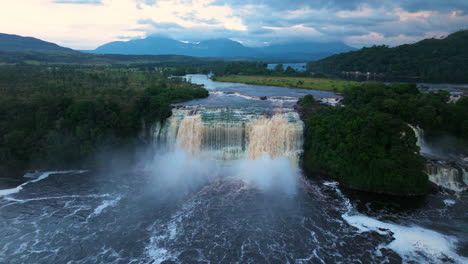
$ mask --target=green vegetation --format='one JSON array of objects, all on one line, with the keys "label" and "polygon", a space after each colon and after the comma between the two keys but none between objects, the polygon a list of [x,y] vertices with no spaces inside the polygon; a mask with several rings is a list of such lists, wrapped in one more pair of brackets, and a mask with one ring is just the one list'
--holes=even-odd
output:
[{"label": "green vegetation", "polygon": [[213,68],[212,71],[216,76],[229,75],[269,75],[272,71],[267,69],[267,64],[262,62],[258,62],[238,61],[234,62],[226,62],[222,65]]},{"label": "green vegetation", "polygon": [[344,92],[344,103],[349,107],[358,108],[362,108],[386,113],[399,118],[408,123],[422,127],[428,134],[442,134],[446,133],[456,136],[461,140],[468,140],[468,97],[463,97],[455,104],[449,104],[449,93],[445,91],[426,93],[419,92],[415,85],[407,84],[393,84],[388,86],[378,83],[364,83],[363,85],[355,87]]},{"label": "green vegetation", "polygon": [[214,64],[223,62],[218,59],[208,58],[199,58],[177,55],[126,55],[104,54],[92,54],[79,52],[67,53],[48,53],[31,51],[27,52],[0,51],[0,62],[10,64],[29,64],[29,62],[33,62],[39,64],[55,65],[59,64],[63,65],[67,64],[72,65],[101,65],[108,66],[117,65],[120,67],[126,67],[130,65],[137,65],[141,67],[145,66],[152,67],[160,67],[164,66],[171,67],[177,66],[183,63],[187,64],[183,66],[190,66],[195,67],[204,65],[214,63]]},{"label": "green vegetation", "polygon": [[427,39],[414,44],[403,45],[393,48],[386,46],[377,46],[331,56],[321,60],[308,63],[308,70],[312,72],[316,72],[339,75],[343,72],[350,72],[355,71],[377,73],[384,74],[387,80],[402,79],[416,81],[465,83],[468,82],[468,29],[454,33],[443,39]]},{"label": "green vegetation", "polygon": [[216,81],[227,82],[244,83],[256,85],[261,85],[276,86],[298,88],[307,89],[322,90],[338,92],[342,92],[356,85],[356,82],[347,81],[332,79],[305,77],[281,76],[256,76],[234,75],[229,75],[225,76],[218,76],[211,78]]},{"label": "green vegetation", "polygon": [[401,195],[425,193],[427,186],[427,176],[423,173],[424,159],[417,154],[418,150],[414,133],[407,124],[409,123],[421,126],[430,133],[447,133],[460,137],[460,143],[466,150],[468,139],[468,98],[463,98],[455,104],[447,104],[448,96],[446,92],[442,92],[423,94],[413,85],[394,84],[389,86],[379,83],[366,83],[360,86],[355,86],[343,92],[345,107],[318,106],[311,96],[302,98],[299,102],[306,126],[303,164],[306,169],[320,171],[328,174],[351,187],[363,190]]},{"label": "green vegetation", "polygon": [[159,120],[163,120],[171,115],[170,104],[173,103],[208,96],[208,92],[200,86],[189,83],[180,78],[168,78],[162,73],[124,69],[106,69],[65,67],[61,68],[22,66],[0,67],[0,170],[18,171],[28,168],[57,168],[95,166],[92,157],[102,149],[116,149],[122,147],[134,147],[138,136],[142,129],[142,122],[148,126]]}]

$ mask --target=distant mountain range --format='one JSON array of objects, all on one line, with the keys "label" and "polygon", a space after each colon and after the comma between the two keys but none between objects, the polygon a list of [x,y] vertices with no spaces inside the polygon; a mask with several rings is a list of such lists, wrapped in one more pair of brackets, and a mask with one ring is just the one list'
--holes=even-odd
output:
[{"label": "distant mountain range", "polygon": [[264,47],[254,48],[247,47],[238,42],[227,39],[215,39],[203,41],[199,43],[187,43],[164,37],[156,36],[151,36],[144,39],[139,39],[127,41],[118,41],[105,44],[92,51],[84,51],[87,52],[101,54],[149,55],[173,54],[200,57],[237,58],[273,59],[286,60],[300,60],[304,61],[321,59],[334,54],[351,51],[356,49],[339,42],[326,43],[308,42],[293,43],[273,45]]},{"label": "distant mountain range", "polygon": [[62,47],[56,44],[44,41],[36,38],[30,37],[24,37],[16,35],[8,34],[4,34],[0,33],[0,51],[5,52],[29,52],[52,53],[76,53],[77,51],[68,48]]},{"label": "distant mountain range", "polygon": [[[118,41],[107,43],[93,50],[83,50],[82,52],[97,54],[143,55],[180,55],[196,57],[216,58],[237,59],[253,59],[291,61],[304,61],[315,60],[327,57],[334,54],[355,50],[356,49],[339,42],[324,43],[312,42],[307,42],[280,44],[256,48],[247,47],[238,42],[227,39],[214,39],[203,41],[199,43],[186,43],[165,37],[155,36],[151,36],[144,39],[139,39],[127,41]],[[0,33],[0,52],[25,52],[48,53],[75,53],[81,52],[69,48],[62,47],[56,44],[44,41],[36,38]]]}]

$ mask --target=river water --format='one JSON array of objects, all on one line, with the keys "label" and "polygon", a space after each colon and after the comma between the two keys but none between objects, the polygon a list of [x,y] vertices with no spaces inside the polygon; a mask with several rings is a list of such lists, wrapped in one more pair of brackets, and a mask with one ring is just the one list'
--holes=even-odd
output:
[{"label": "river water", "polygon": [[[172,119],[155,130],[155,143],[139,153],[140,161],[132,166],[120,166],[94,171],[43,172],[29,175],[23,182],[12,182],[0,177],[0,263],[468,263],[468,201],[466,193],[436,192],[420,198],[393,198],[350,191],[342,188],[337,183],[312,174],[307,180],[292,157],[297,153],[295,144],[283,144],[282,132],[296,131],[301,124],[296,118],[292,106],[296,98],[308,93],[318,97],[332,97],[336,95],[327,92],[213,82],[202,75],[186,76],[194,82],[205,84],[210,91],[210,97],[179,105]],[[217,154],[237,149],[234,156],[216,158],[207,149],[216,150]],[[262,140],[277,148],[261,149]],[[273,136],[259,137],[256,131],[264,133],[271,130]],[[264,151],[272,155],[249,156]],[[157,144],[163,137],[165,144]]]}]

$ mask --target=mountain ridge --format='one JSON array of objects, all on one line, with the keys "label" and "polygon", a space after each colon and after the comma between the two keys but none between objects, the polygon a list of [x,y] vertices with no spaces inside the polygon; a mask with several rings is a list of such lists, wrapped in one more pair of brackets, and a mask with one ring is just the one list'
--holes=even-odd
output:
[{"label": "mountain ridge", "polygon": [[313,72],[319,72],[329,74],[339,75],[344,72],[348,72],[374,73],[381,74],[388,79],[403,78],[409,78],[415,81],[445,82],[464,83],[468,83],[468,30],[461,30],[453,33],[442,39],[431,38],[422,40],[412,44],[406,44],[395,47],[390,47],[383,45],[379,46],[365,47],[359,50],[338,54],[316,61],[308,63],[308,69]]},{"label": "mountain ridge", "polygon": [[13,34],[0,33],[0,51],[5,52],[31,52],[54,53],[58,52],[63,53],[75,53],[79,51],[68,48],[57,45],[57,44],[45,41],[32,37],[26,37]]},{"label": "mountain ridge", "polygon": [[259,60],[296,61],[307,61],[320,59],[341,52],[353,50],[356,49],[339,42],[322,43],[314,42],[300,42],[294,43],[276,44],[264,47],[246,47],[242,43],[225,38],[208,39],[197,43],[189,43],[183,42],[166,37],[153,35],[143,39],[138,39],[126,41],[113,41],[100,46],[94,50],[82,50],[78,51],[32,37],[26,37],[10,34],[0,33],[0,52],[53,53],[84,53],[101,54],[124,55],[178,55],[196,57],[213,58]]},{"label": "mountain ridge", "polygon": [[224,38],[212,39],[202,41],[198,44],[192,43],[186,43],[165,37],[150,37],[144,39],[110,42],[100,46],[94,50],[88,52],[100,54],[115,54],[138,55],[153,55],[172,54],[205,57],[221,57],[225,58],[236,57],[246,57],[262,59],[270,58],[275,59],[310,60],[314,60],[318,59],[341,52],[354,50],[356,49],[340,42],[321,43],[317,42],[305,42],[281,44],[276,44],[264,47],[253,48],[247,47],[236,41]]}]

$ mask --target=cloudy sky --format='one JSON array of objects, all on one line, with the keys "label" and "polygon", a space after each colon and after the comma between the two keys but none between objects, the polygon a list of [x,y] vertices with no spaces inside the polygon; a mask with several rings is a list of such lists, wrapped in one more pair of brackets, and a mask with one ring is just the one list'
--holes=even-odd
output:
[{"label": "cloudy sky", "polygon": [[468,28],[468,0],[269,0],[0,0],[0,32],[35,37],[76,49],[93,49],[100,45],[112,41],[139,38],[154,34],[164,35],[183,41],[193,42],[213,38],[229,38],[240,42],[248,46],[262,46],[271,43],[294,41],[342,41],[352,46],[359,47],[377,44],[386,44],[391,46],[418,41],[427,37],[442,37],[451,32]]}]

